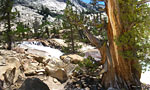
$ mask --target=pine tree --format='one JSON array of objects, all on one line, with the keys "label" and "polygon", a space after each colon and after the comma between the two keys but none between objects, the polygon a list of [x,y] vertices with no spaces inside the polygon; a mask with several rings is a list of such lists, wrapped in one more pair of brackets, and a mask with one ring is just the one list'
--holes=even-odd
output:
[{"label": "pine tree", "polygon": [[25,38],[29,38],[29,36],[25,34],[29,33],[30,29],[27,25],[25,25],[21,22],[17,22],[16,25],[17,23],[16,31],[12,32],[14,33],[13,36],[14,36],[16,40],[21,40]]},{"label": "pine tree", "polygon": [[7,37],[6,41],[8,45],[8,48],[6,49],[11,50],[12,46],[11,48],[12,42],[12,37],[11,32],[12,34],[11,25],[11,20],[14,19],[17,13],[16,12],[12,12],[13,4],[13,0],[1,0],[0,3],[0,20],[6,22],[5,25],[6,23],[6,29],[7,27],[6,33]]},{"label": "pine tree", "polygon": [[78,52],[77,51],[77,50],[80,46],[76,43],[74,42],[79,41],[79,30],[78,32],[79,29],[77,25],[78,21],[78,16],[77,11],[74,11],[72,7],[71,2],[68,0],[67,3],[67,5],[64,12],[63,25],[64,29],[66,29],[66,30],[63,36],[66,41],[68,44],[68,49],[72,48],[71,49],[72,53]]},{"label": "pine tree", "polygon": [[39,28],[40,30],[40,24],[37,17],[36,16],[34,23],[33,24],[34,32],[34,36],[37,38],[39,38],[39,33],[40,35],[39,31],[40,33]]},{"label": "pine tree", "polygon": [[[146,63],[146,65],[150,62],[147,56],[149,56],[150,47],[149,38],[150,32],[149,28],[150,20],[149,15],[150,17],[150,8],[144,3],[148,1],[149,0],[105,0],[106,10],[106,11],[108,18],[107,30],[108,42],[106,42],[103,40],[99,40],[93,36],[90,32],[85,29],[88,29],[83,26],[86,35],[92,44],[94,44],[99,50],[101,52],[102,58],[101,64],[103,64],[106,69],[100,74],[103,74],[102,80],[102,84],[107,90],[110,86],[118,90],[123,90],[121,89],[130,90],[141,90],[140,76],[141,74],[141,65],[145,66]],[[105,44],[109,42],[109,45]],[[104,0],[99,0],[102,1]]]}]

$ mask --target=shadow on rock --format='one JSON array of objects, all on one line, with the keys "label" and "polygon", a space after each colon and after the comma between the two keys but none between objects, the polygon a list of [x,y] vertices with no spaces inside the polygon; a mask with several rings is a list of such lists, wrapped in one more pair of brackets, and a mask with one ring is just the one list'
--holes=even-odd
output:
[{"label": "shadow on rock", "polygon": [[4,81],[0,80],[0,90],[3,90],[3,82]]},{"label": "shadow on rock", "polygon": [[50,90],[48,86],[42,81],[38,78],[27,78],[19,89],[20,90]]}]

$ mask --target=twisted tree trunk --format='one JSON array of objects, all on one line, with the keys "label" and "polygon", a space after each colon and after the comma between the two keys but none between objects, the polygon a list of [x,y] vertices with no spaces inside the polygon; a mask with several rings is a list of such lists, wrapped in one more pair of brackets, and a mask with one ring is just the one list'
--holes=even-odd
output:
[{"label": "twisted tree trunk", "polygon": [[121,89],[130,90],[140,90],[141,87],[140,82],[140,71],[139,71],[132,65],[137,64],[138,64],[138,61],[134,60],[132,60],[124,59],[120,53],[121,52],[123,52],[123,47],[119,47],[115,42],[116,37],[117,38],[124,33],[123,27],[120,20],[120,14],[118,2],[117,1],[119,0],[106,0],[106,9],[108,17],[108,21],[107,32],[109,45],[103,42],[105,41],[100,41],[97,39],[89,32],[85,30],[85,33],[88,38],[90,41],[92,43],[98,48],[102,55],[102,59],[101,64],[108,65],[103,67],[107,67],[107,70],[106,68],[104,72],[103,70],[102,84],[106,89],[110,87],[112,87],[121,90]]}]

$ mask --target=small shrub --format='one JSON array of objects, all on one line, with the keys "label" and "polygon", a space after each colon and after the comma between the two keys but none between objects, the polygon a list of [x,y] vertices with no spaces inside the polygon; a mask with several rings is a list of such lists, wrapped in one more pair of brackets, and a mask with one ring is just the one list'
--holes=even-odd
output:
[{"label": "small shrub", "polygon": [[81,62],[77,64],[80,66],[78,67],[83,68],[81,70],[85,69],[87,72],[93,72],[99,67],[99,63],[98,63],[91,57],[89,57],[85,59]]}]

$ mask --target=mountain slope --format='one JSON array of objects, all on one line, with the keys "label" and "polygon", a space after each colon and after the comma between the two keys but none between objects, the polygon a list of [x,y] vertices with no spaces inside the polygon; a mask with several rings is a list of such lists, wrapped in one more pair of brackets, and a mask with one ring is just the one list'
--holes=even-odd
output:
[{"label": "mountain slope", "polygon": [[[42,10],[42,7],[47,8],[49,9],[50,13],[54,14],[52,15],[48,15],[48,21],[54,21],[56,15],[59,14],[63,14],[63,10],[65,9],[67,0],[14,0],[15,2],[14,9],[15,11],[15,8],[19,11],[20,15],[20,17],[17,17],[17,23],[18,21],[20,22],[24,22],[26,24],[32,24],[35,20],[36,18],[40,23],[43,17],[43,15],[42,15],[38,12]],[[72,2],[73,7],[75,7],[79,10],[81,11],[83,10],[87,11],[85,10],[91,10],[91,9],[93,10],[94,9],[91,4],[89,4],[85,3],[80,0],[70,0],[71,4]],[[103,8],[104,6],[102,5],[98,7],[102,8],[101,7]]]},{"label": "mountain slope", "polygon": [[[25,6],[34,8],[38,9],[42,6],[44,6],[50,9],[51,10],[55,10],[59,11],[65,9],[67,0],[15,0],[16,5],[17,4],[20,4]],[[71,3],[79,9],[81,10],[85,9],[84,10],[92,8],[93,7],[89,4],[85,3],[80,0],[70,0]],[[102,4],[101,7],[104,7]]]}]

